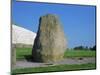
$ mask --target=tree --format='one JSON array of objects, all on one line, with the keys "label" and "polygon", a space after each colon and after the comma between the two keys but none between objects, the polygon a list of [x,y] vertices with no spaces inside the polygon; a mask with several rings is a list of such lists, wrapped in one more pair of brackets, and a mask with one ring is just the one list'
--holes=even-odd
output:
[{"label": "tree", "polygon": [[78,50],[84,49],[84,47],[82,46],[78,46],[73,49]]},{"label": "tree", "polygon": [[88,46],[78,46],[73,48],[76,50],[89,50]]},{"label": "tree", "polygon": [[94,45],[94,46],[90,48],[90,50],[95,51],[96,49],[96,45]]}]

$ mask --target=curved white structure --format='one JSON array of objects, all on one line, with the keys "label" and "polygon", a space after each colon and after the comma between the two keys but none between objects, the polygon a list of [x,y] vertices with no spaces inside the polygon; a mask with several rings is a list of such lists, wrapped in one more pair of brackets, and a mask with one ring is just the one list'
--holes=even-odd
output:
[{"label": "curved white structure", "polygon": [[34,40],[36,36],[36,33],[33,32],[22,27],[20,27],[16,25],[12,25],[12,44],[18,44],[16,43],[26,44],[33,45],[34,44]]}]

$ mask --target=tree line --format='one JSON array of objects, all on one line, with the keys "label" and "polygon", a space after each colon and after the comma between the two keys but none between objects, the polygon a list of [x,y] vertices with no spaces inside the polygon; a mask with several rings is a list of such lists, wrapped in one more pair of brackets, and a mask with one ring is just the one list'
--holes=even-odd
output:
[{"label": "tree line", "polygon": [[79,46],[72,48],[75,50],[88,50],[95,51],[96,49],[96,45],[92,46],[94,47],[83,46]]}]

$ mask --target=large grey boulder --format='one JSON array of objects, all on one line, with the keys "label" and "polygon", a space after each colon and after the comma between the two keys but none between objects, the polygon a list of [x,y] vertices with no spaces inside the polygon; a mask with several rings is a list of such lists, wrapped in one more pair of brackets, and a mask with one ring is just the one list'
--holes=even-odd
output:
[{"label": "large grey boulder", "polygon": [[57,16],[56,15],[48,14],[47,15],[40,17],[39,26],[36,38],[35,39],[33,48],[32,53],[33,58],[35,61],[46,62],[54,62],[59,61],[63,59],[64,53],[66,49],[66,41],[63,30]]}]

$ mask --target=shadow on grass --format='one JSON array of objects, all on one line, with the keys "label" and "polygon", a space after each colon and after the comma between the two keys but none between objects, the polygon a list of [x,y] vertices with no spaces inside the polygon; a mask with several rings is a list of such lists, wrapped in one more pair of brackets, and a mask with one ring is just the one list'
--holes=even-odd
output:
[{"label": "shadow on grass", "polygon": [[25,59],[30,62],[34,62],[33,61],[32,55],[24,55]]},{"label": "shadow on grass", "polygon": [[29,62],[31,62],[42,63],[42,61],[38,61],[34,59],[33,59],[32,55],[24,55],[24,58]]}]

